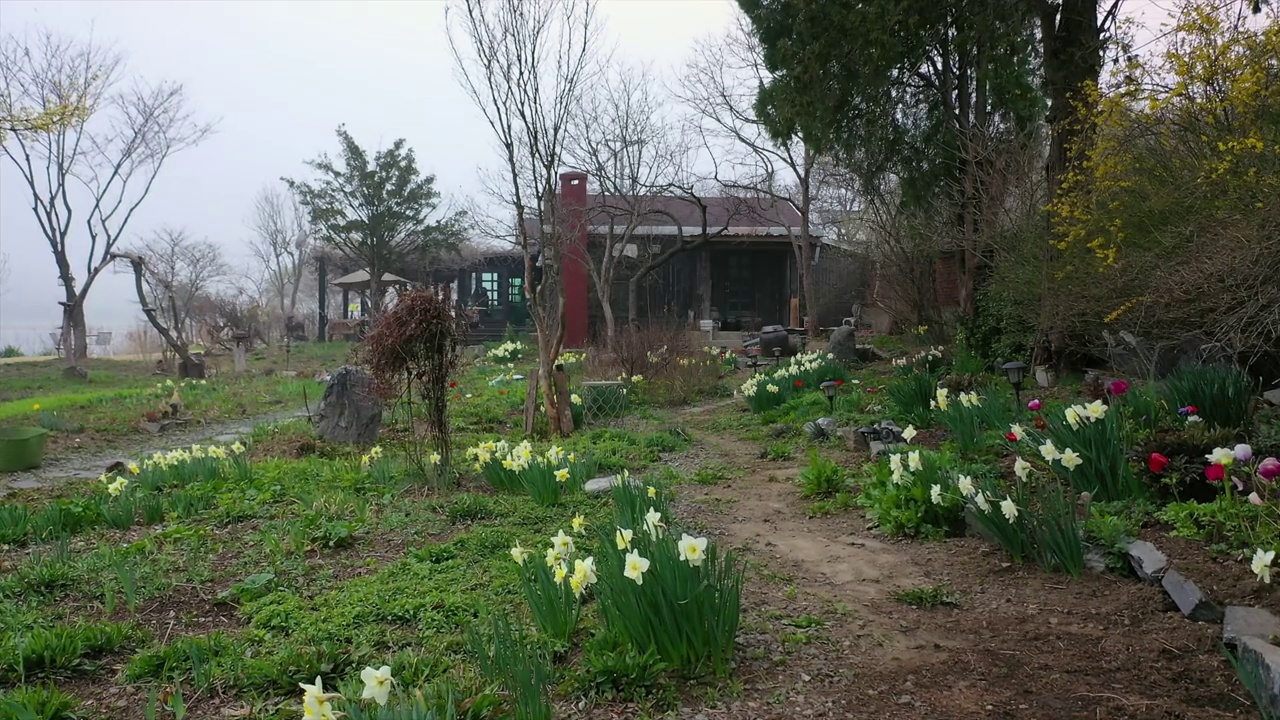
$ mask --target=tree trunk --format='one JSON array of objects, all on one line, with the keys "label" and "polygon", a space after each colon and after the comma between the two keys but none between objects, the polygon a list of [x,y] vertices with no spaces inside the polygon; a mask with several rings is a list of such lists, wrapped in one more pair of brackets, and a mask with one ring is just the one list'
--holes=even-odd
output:
[{"label": "tree trunk", "polygon": [[616,328],[611,303],[610,293],[606,291],[598,291],[598,295],[602,308],[605,324],[606,346],[609,350],[613,350]]},{"label": "tree trunk", "polygon": [[638,314],[638,285],[640,278],[637,274],[628,280],[628,324],[633,325],[637,322]]},{"label": "tree trunk", "polygon": [[551,356],[550,348],[544,347],[544,343],[540,341],[539,346],[539,384],[549,423],[551,435],[555,436],[564,435],[561,427],[558,409],[558,401],[553,382],[554,360]]},{"label": "tree trunk", "polygon": [[73,309],[71,317],[73,328],[75,346],[74,351],[74,358],[76,362],[88,358],[87,329],[83,298],[77,298],[73,305]]},{"label": "tree trunk", "polygon": [[803,321],[807,335],[811,338],[815,336],[817,331],[817,318],[816,314],[817,298],[816,280],[813,261],[814,251],[813,245],[807,229],[802,231],[801,264],[800,272],[802,289],[804,295],[803,314]]}]

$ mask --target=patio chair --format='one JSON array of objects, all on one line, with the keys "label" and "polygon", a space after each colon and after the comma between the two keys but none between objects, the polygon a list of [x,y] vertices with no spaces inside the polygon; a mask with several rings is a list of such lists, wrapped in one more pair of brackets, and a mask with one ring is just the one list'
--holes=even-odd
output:
[{"label": "patio chair", "polygon": [[56,356],[58,357],[62,357],[62,335],[60,331],[54,331],[49,333],[52,342],[52,346]]},{"label": "patio chair", "polygon": [[111,348],[113,332],[99,332],[94,337],[94,347],[98,348],[99,354],[111,355]]}]

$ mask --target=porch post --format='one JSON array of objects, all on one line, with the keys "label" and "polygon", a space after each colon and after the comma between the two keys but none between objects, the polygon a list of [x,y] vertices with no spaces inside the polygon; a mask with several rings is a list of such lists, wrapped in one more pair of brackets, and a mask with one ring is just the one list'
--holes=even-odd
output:
[{"label": "porch post", "polygon": [[699,320],[711,319],[712,288],[710,254],[710,248],[704,247],[698,251],[696,264],[697,284],[701,301],[700,314]]},{"label": "porch post", "polygon": [[343,320],[350,320],[350,315],[349,290],[347,287],[343,287],[342,292],[342,304]]}]

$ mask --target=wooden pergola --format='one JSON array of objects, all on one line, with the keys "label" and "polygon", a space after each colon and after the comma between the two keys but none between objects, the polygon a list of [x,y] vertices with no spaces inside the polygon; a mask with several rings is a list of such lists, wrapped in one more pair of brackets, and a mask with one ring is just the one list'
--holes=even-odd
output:
[{"label": "wooden pergola", "polygon": [[[342,289],[343,319],[349,321],[351,315],[349,297],[351,292],[354,291],[360,294],[360,305],[359,316],[364,317],[366,313],[366,306],[367,294],[371,286],[371,276],[368,270],[361,269],[332,281],[331,285]],[[383,273],[380,285],[384,287],[406,287],[412,284],[409,280],[390,273]]]}]

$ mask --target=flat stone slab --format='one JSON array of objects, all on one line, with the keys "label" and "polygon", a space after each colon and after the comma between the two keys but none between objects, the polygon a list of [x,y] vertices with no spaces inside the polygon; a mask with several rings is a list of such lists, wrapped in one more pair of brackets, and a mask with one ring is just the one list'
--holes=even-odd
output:
[{"label": "flat stone slab", "polygon": [[22,479],[9,482],[8,484],[12,489],[19,490],[36,490],[44,487],[44,484],[35,479]]},{"label": "flat stone slab", "polygon": [[1167,557],[1151,543],[1143,540],[1133,540],[1125,548],[1129,561],[1136,574],[1144,581],[1155,583],[1160,581],[1169,567]]},{"label": "flat stone slab", "polygon": [[1260,692],[1259,702],[1266,704],[1270,712],[1264,713],[1265,717],[1280,717],[1280,649],[1262,639],[1255,637],[1242,637],[1238,645],[1238,658],[1242,666],[1241,673],[1244,677],[1250,679]]},{"label": "flat stone slab", "polygon": [[1183,576],[1175,569],[1169,567],[1161,580],[1161,585],[1185,617],[1197,622],[1217,623],[1223,621],[1223,613],[1221,609],[1206,598],[1200,589],[1191,581]]},{"label": "flat stone slab", "polygon": [[1225,608],[1223,623],[1223,642],[1228,645],[1236,646],[1242,638],[1252,637],[1270,643],[1271,637],[1280,636],[1280,620],[1270,612],[1259,608],[1232,605]]},{"label": "flat stone slab", "polygon": [[[584,485],[584,489],[587,494],[593,496],[605,495],[621,482],[619,475],[611,475],[590,479]],[[637,487],[640,483],[635,478],[628,478],[627,482]]]}]

